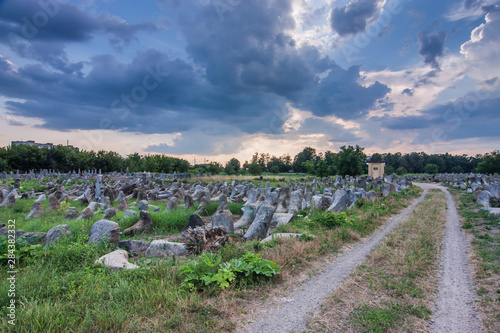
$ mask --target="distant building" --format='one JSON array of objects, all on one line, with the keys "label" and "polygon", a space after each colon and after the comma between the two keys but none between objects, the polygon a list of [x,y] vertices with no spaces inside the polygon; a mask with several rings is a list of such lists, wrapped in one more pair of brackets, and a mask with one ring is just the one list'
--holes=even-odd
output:
[{"label": "distant building", "polygon": [[[51,149],[55,147],[56,146],[52,143],[38,143],[33,140],[29,140],[25,141],[11,141],[11,146],[27,145],[32,146],[37,146],[38,148],[42,148]],[[72,148],[78,151],[80,149],[71,145],[67,144],[66,146],[70,148]],[[58,145],[61,146],[63,145]]]},{"label": "distant building", "polygon": [[375,163],[369,162],[368,165],[368,175],[374,178],[376,178],[383,177],[384,173],[385,163],[383,162],[373,162]]},{"label": "distant building", "polygon": [[36,143],[36,142],[32,140],[27,140],[29,141],[13,141],[11,142],[11,146],[27,145],[32,146],[36,146],[39,148],[44,148],[51,149],[54,147],[53,143]]}]

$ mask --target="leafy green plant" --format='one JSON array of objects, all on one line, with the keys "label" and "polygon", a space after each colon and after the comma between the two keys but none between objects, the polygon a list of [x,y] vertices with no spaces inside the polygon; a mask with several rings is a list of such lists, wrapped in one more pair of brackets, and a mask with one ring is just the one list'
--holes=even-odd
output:
[{"label": "leafy green plant", "polygon": [[299,241],[307,242],[310,241],[314,240],[316,238],[312,235],[307,234],[303,234],[299,236]]},{"label": "leafy green plant", "polygon": [[340,213],[336,213],[326,212],[325,213],[321,213],[314,215],[311,219],[312,222],[318,223],[326,227],[331,229],[334,228],[344,225],[348,223],[347,214],[344,212]]},{"label": "leafy green plant", "polygon": [[[41,250],[42,246],[40,245],[33,245],[28,242],[25,238],[16,238],[15,251],[9,251],[9,247],[8,238],[5,236],[0,237],[0,265],[5,265],[8,263],[8,259],[13,259],[12,254],[14,255],[16,260],[16,264],[24,261],[28,258],[36,257]],[[11,255],[9,258],[9,253]]]},{"label": "leafy green plant", "polygon": [[68,209],[71,205],[68,201],[63,201],[62,203],[61,201],[60,207],[58,211],[62,212]]},{"label": "leafy green plant", "polygon": [[82,233],[79,235],[60,239],[55,243],[50,245],[46,250],[41,252],[40,255],[41,260],[60,272],[67,272],[78,269],[80,267],[94,265],[95,260],[110,251],[109,245],[99,244],[99,246],[88,244],[88,237]]},{"label": "leafy green plant", "polygon": [[299,210],[296,215],[305,216],[307,216],[308,212],[307,210]]},{"label": "leafy green plant", "polygon": [[207,253],[203,254],[196,260],[186,263],[179,268],[179,271],[184,278],[182,283],[182,287],[190,291],[201,290],[207,287],[213,286],[222,289],[229,287],[232,283],[245,285],[254,283],[263,278],[269,278],[279,273],[279,266],[274,262],[260,258],[258,254],[247,252],[243,257],[230,260],[229,262],[221,263],[222,258],[220,254],[215,254]]},{"label": "leafy green plant", "polygon": [[468,222],[467,222],[461,227],[464,229],[472,229],[473,227],[472,223]]}]

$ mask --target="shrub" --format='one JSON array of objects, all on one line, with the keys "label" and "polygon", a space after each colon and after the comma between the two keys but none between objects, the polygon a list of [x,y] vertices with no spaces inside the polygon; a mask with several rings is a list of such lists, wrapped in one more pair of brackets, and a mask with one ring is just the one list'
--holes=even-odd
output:
[{"label": "shrub", "polygon": [[400,176],[403,175],[407,174],[407,169],[403,167],[399,167],[396,171],[396,174]]},{"label": "shrub", "polygon": [[68,209],[71,205],[68,201],[63,201],[62,203],[61,201],[60,207],[58,211],[62,212]]},{"label": "shrub", "polygon": [[274,262],[260,258],[258,254],[247,252],[243,257],[231,260],[225,263],[221,263],[222,257],[220,254],[205,253],[196,260],[186,263],[179,268],[180,273],[184,276],[182,287],[191,291],[203,289],[210,286],[222,289],[229,287],[232,283],[244,285],[254,283],[263,278],[269,278],[279,273],[279,266]]},{"label": "shrub", "polygon": [[389,165],[385,167],[385,174],[390,175],[394,173],[395,171],[394,167],[393,167]]},{"label": "shrub", "polygon": [[248,170],[250,174],[255,175],[261,175],[263,171],[262,166],[259,164],[255,163],[248,165]]},{"label": "shrub", "polygon": [[311,218],[312,222],[318,223],[330,229],[335,228],[347,223],[347,216],[345,212],[339,213],[335,213],[327,212],[325,213],[320,213],[315,215]]},{"label": "shrub", "polygon": [[430,164],[426,164],[424,168],[425,172],[431,174],[435,174],[439,172],[439,166],[435,164],[429,163]]},{"label": "shrub", "polygon": [[40,253],[40,258],[48,265],[49,265],[59,272],[65,272],[74,271],[86,266],[93,266],[96,259],[105,254],[112,251],[111,246],[106,244],[92,245],[87,243],[89,237],[82,234],[75,236],[60,239],[54,244],[50,245],[47,249]]},{"label": "shrub", "polygon": [[14,259],[8,254],[12,254],[15,256],[15,260],[16,264],[24,262],[28,258],[36,257],[43,247],[40,245],[32,245],[24,238],[16,238],[15,251],[9,253],[8,241],[8,237],[2,236],[0,239],[0,265],[6,265],[9,263],[8,259]]},{"label": "shrub", "polygon": [[306,210],[299,210],[296,215],[305,216],[309,215],[308,214],[308,211]]}]

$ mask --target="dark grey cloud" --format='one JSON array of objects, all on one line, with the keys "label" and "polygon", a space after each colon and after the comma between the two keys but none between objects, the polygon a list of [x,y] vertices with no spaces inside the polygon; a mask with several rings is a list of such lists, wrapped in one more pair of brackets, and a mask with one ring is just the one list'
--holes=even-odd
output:
[{"label": "dark grey cloud", "polygon": [[12,50],[22,57],[39,61],[50,66],[54,69],[69,74],[75,74],[79,76],[82,75],[81,71],[83,67],[83,62],[78,62],[74,63],[70,62],[64,49],[66,46],[59,42],[46,43],[35,40],[30,42],[24,39],[17,39],[16,41],[12,41],[10,44]]},{"label": "dark grey cloud", "polygon": [[485,11],[487,13],[491,13],[500,12],[500,5],[496,4],[491,4],[493,5],[489,5],[481,7],[483,11]]},{"label": "dark grey cloud", "polygon": [[68,42],[71,41],[86,41],[92,38],[92,34],[98,29],[98,25],[95,20],[91,16],[79,9],[76,5],[69,3],[64,3],[57,1],[46,1],[26,0],[20,1],[10,0],[2,1],[2,9],[0,12],[0,25],[5,33],[1,34],[13,33],[27,39],[33,39]]},{"label": "dark grey cloud", "polygon": [[336,32],[341,36],[353,35],[365,31],[367,25],[371,22],[375,21],[380,15],[379,4],[383,2],[382,0],[351,0],[346,6],[333,8],[330,15],[329,20],[332,30]]},{"label": "dark grey cloud", "polygon": [[387,86],[377,82],[367,87],[359,86],[360,74],[360,66],[352,66],[347,71],[340,68],[332,69],[326,77],[313,89],[306,90],[297,96],[295,106],[311,110],[316,116],[326,116],[332,114],[343,119],[355,119],[366,115],[369,109],[376,104],[377,100],[383,98],[390,90]]},{"label": "dark grey cloud", "polygon": [[81,68],[81,64],[74,64],[68,63],[66,55],[63,50],[66,43],[79,43],[89,41],[94,35],[102,33],[108,36],[110,44],[119,49],[136,39],[135,35],[140,31],[153,31],[158,28],[151,23],[130,24],[118,17],[112,16],[106,13],[101,13],[96,19],[73,4],[54,0],[41,1],[31,0],[16,1],[8,0],[3,2],[0,14],[0,43],[9,45],[13,51],[22,57],[38,60],[65,72],[78,72]]},{"label": "dark grey cloud", "polygon": [[[186,38],[187,45],[186,49],[196,62],[205,67],[207,78],[212,84],[225,93],[262,93],[278,95],[294,102],[296,106],[311,110],[315,115],[322,116],[333,114],[339,117],[350,119],[363,115],[376,99],[384,96],[388,91],[387,86],[377,83],[367,89],[357,83],[359,76],[359,67],[353,67],[348,70],[342,69],[329,58],[321,56],[317,48],[309,45],[298,47],[295,42],[286,32],[296,26],[292,14],[291,0],[271,0],[257,2],[247,1],[242,2],[230,12],[226,12],[222,21],[212,6],[198,7],[193,16],[186,12],[182,17],[181,28]],[[319,76],[327,72],[328,76],[320,81]]]},{"label": "dark grey cloud", "polygon": [[489,86],[494,86],[498,80],[499,79],[498,77],[494,77],[494,78],[487,80],[484,81],[485,84]]},{"label": "dark grey cloud", "polygon": [[133,40],[137,40],[136,34],[141,30],[148,31],[154,31],[158,29],[154,24],[147,22],[140,23],[136,24],[129,24],[123,20],[117,17],[112,16],[107,13],[101,13],[97,18],[98,26],[106,33],[112,36],[109,40],[112,45],[117,48],[120,49],[129,44]]},{"label": "dark grey cloud", "polygon": [[488,137],[499,138],[500,114],[497,112],[500,107],[500,98],[492,98],[479,100],[473,92],[455,101],[433,107],[422,112],[422,114],[417,116],[397,117],[387,117],[380,118],[382,127],[393,130],[399,130],[403,131],[412,130],[418,130],[419,134],[416,140],[424,142],[429,139],[432,132],[438,130],[444,139],[449,140],[466,139],[478,137]]},{"label": "dark grey cloud", "polygon": [[[203,131],[229,136],[238,133],[260,133],[281,134],[286,115],[272,110],[281,109],[288,103],[321,117],[331,115],[344,119],[354,119],[365,116],[369,109],[388,93],[390,88],[378,82],[368,87],[360,86],[360,66],[354,66],[346,70],[341,68],[330,57],[323,57],[315,46],[307,45],[298,46],[288,32],[296,26],[292,14],[292,0],[243,1],[221,19],[212,4],[197,1],[167,2],[163,4],[176,11],[177,25],[184,39],[188,60],[172,58],[166,53],[152,48],[138,52],[130,62],[124,63],[107,54],[96,55],[85,61],[85,72],[81,63],[71,63],[63,48],[69,42],[84,42],[98,33],[119,38],[115,46],[120,47],[132,41],[140,30],[155,29],[149,25],[129,25],[119,19],[103,14],[95,20],[73,5],[60,3],[59,15],[54,17],[51,33],[39,31],[42,38],[26,38],[14,48],[17,53],[36,62],[16,68],[0,57],[0,92],[4,97],[22,100],[5,102],[6,108],[11,115],[37,118],[43,121],[42,127],[62,131],[78,129],[107,129],[145,133],[196,133],[199,124],[212,124]],[[64,10],[73,13],[79,34],[63,35],[63,24],[55,20]],[[0,22],[22,29],[11,17],[18,17],[23,9],[10,4],[19,12],[0,17]],[[189,151],[194,151],[192,140],[185,136],[175,142],[177,148],[183,145]],[[172,147],[158,146],[150,149],[166,151]],[[206,145],[200,148],[212,149],[207,140]]]},{"label": "dark grey cloud", "polygon": [[3,116],[1,117],[0,118],[3,119],[8,125],[13,126],[25,126],[26,124],[22,123],[24,122],[19,121],[14,118],[10,117]]},{"label": "dark grey cloud", "polygon": [[[283,119],[275,119],[267,113],[279,100],[275,96],[256,93],[227,95],[219,91],[199,78],[191,65],[178,59],[171,59],[165,54],[152,49],[140,53],[130,64],[119,63],[112,55],[95,56],[89,63],[93,70],[83,77],[76,77],[68,74],[49,71],[40,65],[27,65],[16,70],[5,59],[0,58],[0,90],[4,96],[24,100],[24,102],[6,102],[6,108],[14,115],[39,118],[45,121],[42,127],[57,130],[110,128],[111,124],[103,127],[102,122],[112,122],[112,129],[149,133],[173,133],[188,130],[198,121],[214,119],[231,124],[248,132],[260,132],[270,128],[275,130],[283,124]],[[161,81],[157,83],[155,76]],[[216,133],[218,128],[212,128]]]},{"label": "dark grey cloud", "polygon": [[403,96],[404,95],[413,96],[414,93],[414,89],[406,88],[402,91]]},{"label": "dark grey cloud", "polygon": [[82,42],[90,40],[95,32],[103,32],[109,34],[114,39],[127,43],[131,41],[139,30],[157,30],[156,25],[147,22],[135,24],[130,24],[120,18],[104,13],[99,14],[96,19],[73,4],[56,0],[39,1],[33,0],[16,1],[12,0],[7,0],[2,3],[2,9],[0,13],[0,25],[5,34],[13,33],[27,39],[33,39],[66,42]]},{"label": "dark grey cloud", "polygon": [[442,57],[444,49],[444,44],[446,37],[446,32],[444,31],[435,32],[430,34],[426,31],[420,31],[418,35],[418,39],[420,46],[419,53],[424,59],[424,63],[432,65],[433,68],[439,69],[438,58]]}]

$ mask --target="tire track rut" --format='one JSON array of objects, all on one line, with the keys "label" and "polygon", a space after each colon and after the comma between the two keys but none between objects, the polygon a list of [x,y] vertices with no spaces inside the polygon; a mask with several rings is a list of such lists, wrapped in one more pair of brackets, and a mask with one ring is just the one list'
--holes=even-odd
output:
[{"label": "tire track rut", "polygon": [[481,332],[485,331],[477,315],[475,304],[477,296],[474,290],[474,286],[468,263],[468,253],[469,245],[460,227],[460,221],[453,198],[446,188],[436,185],[431,188],[439,189],[445,193],[447,200],[447,210],[446,226],[441,261],[441,270],[439,278],[439,291],[437,301],[435,305],[436,309],[432,317],[431,324],[431,332],[448,333],[466,333]]}]

